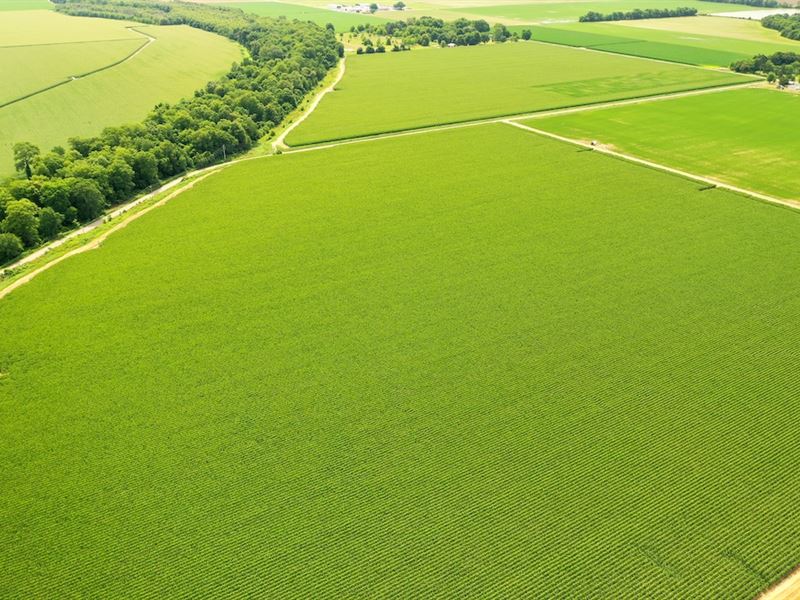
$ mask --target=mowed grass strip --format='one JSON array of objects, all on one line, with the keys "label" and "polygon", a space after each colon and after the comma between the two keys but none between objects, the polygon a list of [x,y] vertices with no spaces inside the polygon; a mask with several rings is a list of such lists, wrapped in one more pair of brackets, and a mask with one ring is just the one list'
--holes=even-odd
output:
[{"label": "mowed grass strip", "polygon": [[19,99],[47,88],[102,68],[122,60],[147,43],[148,39],[143,35],[136,39],[127,39],[91,42],[82,42],[33,46],[19,46],[0,48],[0,72],[3,73],[5,84],[0,90],[0,105]]},{"label": "mowed grass strip", "polygon": [[65,144],[69,137],[98,134],[104,127],[140,120],[158,102],[173,102],[190,95],[210,81],[224,74],[242,55],[240,47],[226,38],[186,26],[139,26],[138,30],[157,39],[133,58],[111,68],[0,108],[0,175],[8,174],[13,170],[12,149],[14,142],[29,141],[44,149]]},{"label": "mowed grass strip", "polygon": [[527,112],[749,81],[737,75],[535,43],[503,44],[348,57],[346,74],[333,93],[328,94],[313,113],[286,138],[290,146]]},{"label": "mowed grass strip", "polygon": [[[752,57],[757,54],[769,54],[781,51],[800,52],[800,43],[782,38],[777,32],[765,29],[756,21],[708,16],[607,23],[579,23],[532,27],[533,38],[545,42],[584,47],[616,53],[690,64],[728,67],[732,62]],[[514,27],[518,32],[524,27]]]},{"label": "mowed grass strip", "polygon": [[614,107],[527,121],[532,126],[573,138],[598,141],[619,150],[690,172],[712,177],[737,186],[788,199],[800,199],[800,173],[789,167],[800,153],[800,141],[789,124],[800,118],[800,96],[790,93],[758,88],[726,91],[721,93],[664,100],[652,103]]},{"label": "mowed grass strip", "polygon": [[222,590],[245,597],[751,598],[800,562],[800,449],[797,444],[798,344],[800,214],[590,152],[494,123],[252,161],[225,170],[109,238],[100,249],[68,260],[0,301],[0,568],[4,595],[12,597],[214,596]]}]

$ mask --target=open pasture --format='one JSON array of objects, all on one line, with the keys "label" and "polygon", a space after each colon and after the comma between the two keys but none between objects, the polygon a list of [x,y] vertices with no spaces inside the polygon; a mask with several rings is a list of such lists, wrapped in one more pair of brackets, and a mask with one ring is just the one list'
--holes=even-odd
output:
[{"label": "open pasture", "polygon": [[[714,12],[719,6],[697,0],[628,0],[602,1],[560,2],[544,2],[508,4],[458,8],[450,10],[477,15],[499,22],[550,23],[577,22],[579,17],[591,11],[605,14],[617,11],[625,12],[637,9],[656,8],[660,9],[684,7],[697,8],[700,13]],[[732,4],[726,4],[723,9],[734,11],[750,8]]]},{"label": "open pasture", "polygon": [[532,27],[533,38],[541,41],[589,48],[610,52],[691,64],[727,67],[734,61],[750,58],[757,54],[769,54],[780,51],[800,52],[800,43],[783,38],[775,31],[765,29],[757,22],[718,17],[685,17],[672,19],[658,19],[624,22],[581,23]]},{"label": "open pasture", "polygon": [[[43,12],[26,13],[56,17],[66,27],[61,36],[65,43],[55,46],[37,46],[28,48],[35,54],[49,55],[52,48],[57,53],[64,49],[64,58],[28,71],[18,64],[9,71],[16,76],[15,84],[7,90],[30,90],[59,76],[69,75],[81,65],[81,47],[89,54],[103,42],[96,41],[99,36],[127,33],[133,37],[126,41],[106,42],[106,47],[121,47],[105,54],[107,60],[120,59],[120,51],[130,50],[130,42],[141,44],[149,36],[157,39],[130,59],[106,69],[53,88],[0,108],[0,175],[7,175],[13,168],[12,147],[15,142],[29,141],[46,150],[53,146],[65,144],[69,137],[97,134],[105,127],[142,119],[157,102],[172,102],[191,94],[209,81],[224,74],[242,55],[239,47],[226,38],[185,26],[160,27],[152,26],[137,26],[135,31],[126,30],[126,22],[97,19],[84,19]],[[3,52],[20,53],[21,36],[17,36],[15,48],[0,48],[0,64],[4,64]],[[74,38],[81,33],[96,40],[85,44],[75,43]],[[85,59],[84,68],[98,66],[98,55]],[[74,19],[79,31],[67,31]],[[85,28],[97,23],[98,31]],[[13,94],[4,89],[0,96]]]},{"label": "open pasture", "polygon": [[52,5],[49,0],[2,0],[0,3],[0,11],[4,12],[51,9]]},{"label": "open pasture", "polygon": [[3,594],[10,597],[215,596],[221,589],[252,597],[751,598],[800,562],[800,449],[792,423],[800,419],[797,315],[800,310],[800,214],[562,144],[498,123],[250,161],[225,170],[109,238],[100,249],[72,258],[0,300],[0,568]]},{"label": "open pasture", "polygon": [[601,109],[531,120],[532,126],[572,138],[593,140],[612,145],[615,149],[687,171],[715,178],[734,185],[788,199],[800,199],[800,175],[795,168],[789,168],[800,154],[800,141],[791,125],[800,118],[800,95],[768,89],[741,89],[718,93]]},{"label": "open pasture", "polygon": [[351,26],[363,23],[371,23],[377,25],[388,20],[388,16],[398,20],[404,17],[403,13],[398,13],[375,15],[349,14],[328,9],[280,2],[229,2],[220,5],[232,8],[238,8],[244,11],[272,18],[285,17],[290,20],[294,19],[313,22],[323,26],[329,23],[333,24],[337,32],[349,31]]},{"label": "open pasture", "polygon": [[411,52],[355,56],[347,59],[347,72],[335,91],[327,95],[310,117],[288,136],[287,144],[294,145],[484,118],[683,90],[747,82],[745,78],[734,74],[653,62],[544,44],[518,43],[447,49],[420,50]]}]

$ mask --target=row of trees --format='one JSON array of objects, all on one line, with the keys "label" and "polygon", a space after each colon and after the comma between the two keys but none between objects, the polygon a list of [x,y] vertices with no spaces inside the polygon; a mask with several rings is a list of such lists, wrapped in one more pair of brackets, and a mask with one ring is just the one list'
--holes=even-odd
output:
[{"label": "row of trees", "polygon": [[386,36],[400,41],[401,45],[410,46],[416,45],[427,46],[434,44],[445,46],[449,44],[460,46],[475,45],[491,41],[504,42],[513,36],[503,24],[497,24],[492,27],[486,20],[469,20],[464,18],[449,22],[434,17],[420,17],[405,20],[376,24],[361,24],[351,27],[350,32],[354,34],[361,34],[375,36]]},{"label": "row of trees", "polygon": [[696,8],[682,7],[677,8],[655,9],[651,8],[643,9],[637,9],[627,12],[616,11],[607,14],[591,11],[579,18],[579,22],[618,21],[676,17],[695,16],[698,12]]},{"label": "row of trees", "polygon": [[761,20],[762,26],[779,31],[781,36],[795,40],[800,40],[800,14],[784,14],[782,15],[773,15],[765,17]]},{"label": "row of trees", "polygon": [[777,81],[781,85],[785,86],[797,78],[800,73],[800,54],[792,52],[778,52],[768,56],[761,54],[749,59],[735,62],[731,64],[731,69],[736,72],[758,74],[766,76],[769,82]]},{"label": "row of trees", "polygon": [[722,3],[739,4],[756,7],[772,8],[783,7],[788,7],[792,6],[780,2],[777,0],[702,0],[704,1]]},{"label": "row of trees", "polygon": [[106,206],[117,204],[139,192],[193,168],[202,168],[247,150],[285,118],[322,79],[343,54],[343,46],[337,42],[332,27],[322,28],[312,23],[260,17],[237,10],[183,2],[157,3],[134,0],[65,0],[57,9],[67,14],[122,19],[155,24],[185,24],[229,37],[244,46],[250,55],[221,79],[210,82],[192,97],[173,104],[158,104],[142,123],[107,128],[99,136],[70,139],[66,145],[44,153],[31,143],[19,143],[13,148],[17,175],[0,185],[0,263],[10,261],[24,247],[31,247],[58,234],[61,229],[98,218]]}]

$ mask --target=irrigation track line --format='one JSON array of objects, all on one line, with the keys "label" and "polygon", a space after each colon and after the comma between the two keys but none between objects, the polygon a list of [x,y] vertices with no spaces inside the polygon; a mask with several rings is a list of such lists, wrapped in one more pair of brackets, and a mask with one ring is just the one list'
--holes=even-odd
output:
[{"label": "irrigation track line", "polygon": [[757,597],[757,600],[795,600],[800,597],[800,566],[782,580],[769,588]]},{"label": "irrigation track line", "polygon": [[[130,26],[125,28],[145,37],[148,40],[133,52],[120,60],[86,73],[75,76],[70,76],[64,80],[35,91],[7,102],[0,104],[0,109],[31,98],[67,84],[94,75],[121,65],[133,59],[158,39],[138,30],[134,27]],[[113,40],[116,41],[124,41],[122,40]]]},{"label": "irrigation track line", "polygon": [[[185,186],[139,212],[122,221],[89,243],[70,251],[22,277],[0,291],[0,300],[17,288],[30,281],[38,275],[72,256],[98,248],[110,235],[118,231],[152,210],[161,206],[208,177],[218,172],[220,168],[216,168],[208,171]],[[173,184],[177,184],[178,179]]]},{"label": "irrigation track line", "polygon": [[800,201],[785,200],[722,182],[715,179],[695,174],[658,163],[609,149],[601,146],[562,136],[507,119],[502,122],[515,127],[540,135],[602,153],[617,158],[645,166],[719,188],[724,189],[748,196],[771,203],[795,209],[800,209]]},{"label": "irrigation track line", "polygon": [[317,107],[325,95],[333,91],[342,79],[345,73],[345,68],[346,58],[342,57],[337,67],[338,71],[337,75],[332,83],[320,91],[314,98],[302,115],[279,135],[272,144],[273,152],[286,147],[284,141],[287,135],[307,118]]}]

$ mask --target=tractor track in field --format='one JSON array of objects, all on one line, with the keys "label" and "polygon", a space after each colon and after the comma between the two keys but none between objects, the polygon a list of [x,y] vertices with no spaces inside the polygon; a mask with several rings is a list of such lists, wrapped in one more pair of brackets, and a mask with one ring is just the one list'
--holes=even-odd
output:
[{"label": "tractor track in field", "polygon": [[158,39],[139,30],[130,25],[127,29],[147,38],[142,45],[121,59],[109,64],[85,73],[71,76],[63,80],[32,92],[0,104],[0,109],[31,98],[75,81],[81,80],[85,78],[119,66],[133,59],[155,42]]}]

